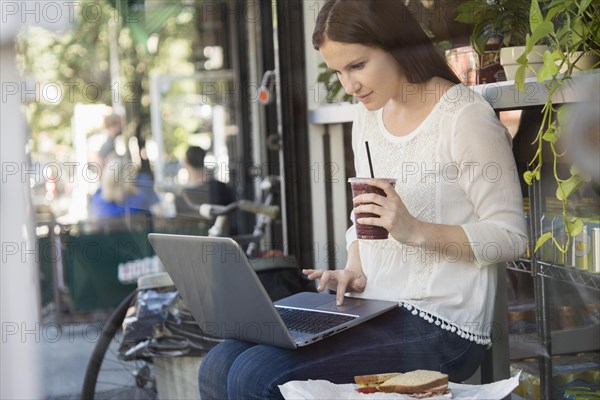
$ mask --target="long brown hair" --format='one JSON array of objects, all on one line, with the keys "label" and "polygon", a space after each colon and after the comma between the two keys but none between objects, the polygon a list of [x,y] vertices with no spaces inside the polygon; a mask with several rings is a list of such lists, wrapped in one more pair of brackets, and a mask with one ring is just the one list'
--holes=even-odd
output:
[{"label": "long brown hair", "polygon": [[312,39],[314,48],[318,50],[326,40],[376,47],[388,52],[395,58],[410,83],[423,83],[436,76],[454,83],[460,82],[443,57],[435,49],[432,43],[418,23],[403,4],[402,0],[327,0],[318,14]]}]

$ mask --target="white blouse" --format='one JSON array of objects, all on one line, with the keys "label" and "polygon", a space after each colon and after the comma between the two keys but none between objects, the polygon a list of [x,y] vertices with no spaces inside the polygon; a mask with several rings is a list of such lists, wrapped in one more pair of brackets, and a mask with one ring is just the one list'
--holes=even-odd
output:
[{"label": "white blouse", "polygon": [[[412,215],[420,220],[440,224],[460,225],[464,229],[475,257],[473,262],[447,258],[452,252],[427,252],[415,246],[403,245],[391,237],[386,240],[359,240],[360,257],[367,280],[365,291],[355,296],[397,301],[416,315],[480,344],[489,344],[497,279],[496,263],[514,260],[524,252],[527,237],[520,185],[509,134],[485,99],[460,83],[447,91],[419,127],[406,136],[394,136],[384,126],[381,109],[372,112],[360,105],[353,126],[353,147],[357,177],[370,177],[364,141],[368,140],[375,177],[397,178],[395,189]],[[346,234],[348,247],[357,238],[353,225]],[[447,245],[460,249],[460,243]]]}]

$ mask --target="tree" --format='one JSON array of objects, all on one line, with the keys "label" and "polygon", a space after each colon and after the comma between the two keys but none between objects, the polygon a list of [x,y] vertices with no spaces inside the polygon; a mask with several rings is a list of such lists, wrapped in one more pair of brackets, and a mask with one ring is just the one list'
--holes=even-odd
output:
[{"label": "tree", "polygon": [[[192,46],[198,33],[193,7],[184,5],[178,1],[154,1],[144,4],[143,0],[116,1],[112,0],[83,0],[75,17],[74,23],[70,32],[54,33],[38,27],[23,33],[18,41],[20,71],[24,76],[31,77],[37,89],[35,99],[27,104],[27,114],[35,150],[41,133],[49,135],[59,144],[72,146],[71,122],[76,103],[110,105],[117,101],[124,106],[127,118],[125,136],[137,135],[143,137],[150,135],[149,100],[148,76],[151,71],[176,74],[189,74],[194,72]],[[110,76],[109,21],[113,22],[117,29],[118,55],[120,82],[113,84]],[[154,53],[150,52],[147,43],[151,36],[160,42]]]}]

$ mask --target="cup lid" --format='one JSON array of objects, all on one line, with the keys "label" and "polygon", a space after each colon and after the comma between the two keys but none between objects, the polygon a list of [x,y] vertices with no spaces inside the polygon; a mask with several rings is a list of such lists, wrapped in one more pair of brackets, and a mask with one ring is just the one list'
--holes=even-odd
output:
[{"label": "cup lid", "polygon": [[350,177],[349,179],[348,177],[348,182],[367,182],[373,180],[381,180],[395,183],[398,180],[395,178],[383,178],[357,177]]}]

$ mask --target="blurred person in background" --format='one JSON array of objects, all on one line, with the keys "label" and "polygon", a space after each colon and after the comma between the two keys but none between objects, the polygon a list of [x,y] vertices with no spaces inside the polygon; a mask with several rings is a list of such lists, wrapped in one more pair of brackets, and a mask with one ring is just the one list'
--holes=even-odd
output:
[{"label": "blurred person in background", "polygon": [[186,152],[183,164],[188,173],[188,182],[181,195],[176,197],[176,209],[178,215],[183,215],[192,214],[197,217],[198,213],[193,206],[204,204],[226,205],[235,201],[235,196],[231,189],[224,183],[216,179],[213,174],[205,168],[204,160],[206,155],[206,151],[197,146],[190,146]]},{"label": "blurred person in background", "polygon": [[131,214],[149,213],[151,207],[158,202],[158,197],[147,181],[149,179],[147,171],[141,171],[136,164],[112,151],[103,161],[104,166],[102,170],[101,186],[91,198],[91,216],[95,219],[110,217],[119,217]]},{"label": "blurred person in background", "polygon": [[154,189],[154,176],[149,159],[148,160],[144,139],[138,139],[139,156],[140,165],[137,172],[136,185],[137,189],[142,192],[146,198],[150,200],[151,206],[157,203],[159,200]]},{"label": "blurred person in background", "polygon": [[105,117],[104,121],[105,127],[107,131],[107,139],[101,147],[99,151],[99,160],[106,160],[110,154],[115,152],[115,142],[116,138],[122,134],[122,118],[118,115],[113,113]]},{"label": "blurred person in background", "polygon": [[[183,229],[191,229],[191,232],[203,232],[214,222],[200,216],[198,209],[201,204],[223,205],[227,205],[236,201],[235,193],[224,183],[216,179],[213,172],[208,170],[205,166],[205,161],[206,151],[200,147],[196,146],[190,146],[187,150],[183,161],[183,165],[188,175],[188,180],[186,186],[175,196],[175,207],[179,225]],[[229,218],[225,228],[224,235],[235,235],[237,232],[237,216],[234,212]],[[200,227],[200,231],[196,230]]]}]

